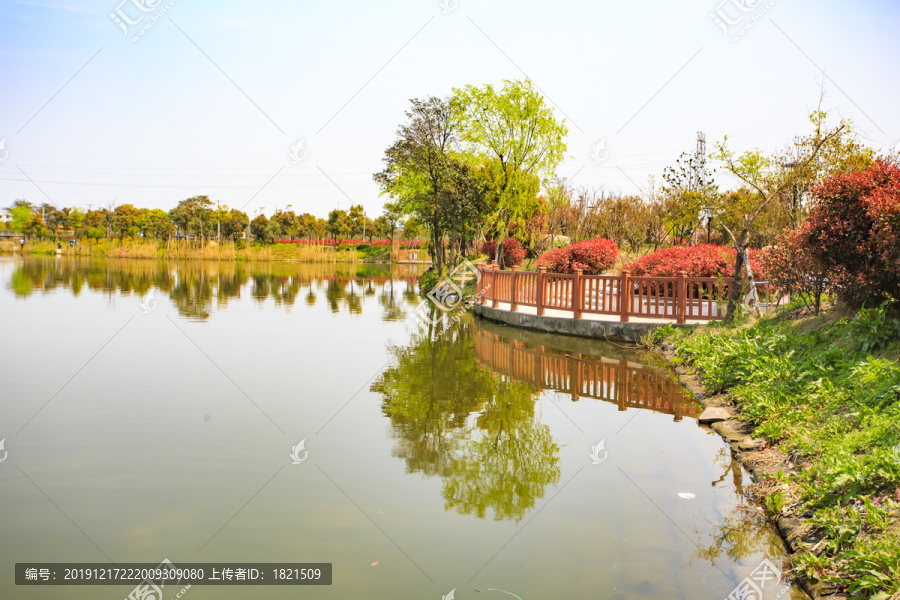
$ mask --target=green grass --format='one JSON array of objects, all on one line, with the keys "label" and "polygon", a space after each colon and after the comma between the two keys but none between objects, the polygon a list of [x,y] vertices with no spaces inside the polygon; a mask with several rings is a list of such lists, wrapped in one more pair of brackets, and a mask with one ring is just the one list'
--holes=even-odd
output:
[{"label": "green grass", "polygon": [[794,570],[810,579],[831,582],[862,598],[885,599],[900,588],[900,371],[900,319],[890,316],[891,306],[863,310],[851,317],[837,318],[834,312],[800,322],[783,316],[765,318],[748,327],[706,327],[691,335],[661,330],[657,337],[675,344],[678,355],[693,362],[710,392],[730,391],[743,419],[756,423],[756,435],[763,435],[784,453],[802,456],[797,475],[786,478],[795,494],[767,498],[765,504],[771,513],[787,509],[814,526],[816,543],[810,552],[795,555]]}]

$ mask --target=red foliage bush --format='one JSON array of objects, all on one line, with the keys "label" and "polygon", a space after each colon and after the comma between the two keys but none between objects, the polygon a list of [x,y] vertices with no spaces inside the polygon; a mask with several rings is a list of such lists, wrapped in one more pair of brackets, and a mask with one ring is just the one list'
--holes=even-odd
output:
[{"label": "red foliage bush", "polygon": [[806,222],[799,229],[782,232],[776,236],[776,244],[761,250],[760,261],[769,279],[775,286],[779,294],[785,293],[807,305],[813,304],[818,314],[822,295],[829,292],[832,284],[826,266],[811,250],[809,243],[810,223]]},{"label": "red foliage bush", "polygon": [[[273,242],[278,243],[290,243],[304,245],[321,245],[325,246],[354,245],[359,246],[363,245],[380,246],[391,246],[391,240],[375,240],[371,241],[348,239],[341,240],[332,238],[316,239],[311,240],[310,239],[274,239]],[[401,248],[420,248],[426,243],[421,240],[415,240],[411,241],[403,240],[398,240],[397,243]]]},{"label": "red foliage bush", "polygon": [[599,274],[613,267],[619,259],[619,250],[617,245],[611,240],[601,238],[576,243],[569,246],[553,249],[538,257],[537,265],[546,267],[548,271],[560,273],[574,273],[576,269],[582,269],[583,274]]},{"label": "red foliage bush", "polygon": [[822,182],[813,189],[814,200],[808,222],[808,247],[827,269],[840,298],[854,307],[887,299],[900,300],[900,167],[894,159],[880,159],[865,170],[834,176]]},{"label": "red foliage bush", "polygon": [[[526,250],[518,239],[511,237],[506,237],[503,242],[501,255],[504,267],[510,267],[520,265],[526,254]],[[497,246],[496,240],[487,240],[481,244],[480,252],[487,255],[490,260],[493,260],[496,252]]]},{"label": "red foliage bush", "polygon": [[[691,247],[685,246],[675,246],[657,251],[639,258],[625,267],[630,270],[633,276],[676,277],[679,271],[685,271],[688,277],[733,277],[736,255],[735,249],[730,247],[705,244]],[[759,251],[750,249],[750,265],[756,280],[765,278],[765,271],[759,260]]]}]

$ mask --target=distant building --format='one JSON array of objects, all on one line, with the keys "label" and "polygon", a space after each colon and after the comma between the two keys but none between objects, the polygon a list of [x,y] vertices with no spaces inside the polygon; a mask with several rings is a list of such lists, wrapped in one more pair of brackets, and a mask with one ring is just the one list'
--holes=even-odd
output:
[{"label": "distant building", "polygon": [[12,221],[12,217],[11,212],[7,209],[0,209],[0,223],[6,223]]},{"label": "distant building", "polygon": [[401,248],[397,254],[397,263],[431,263],[427,249],[423,248],[415,248],[403,249]]}]

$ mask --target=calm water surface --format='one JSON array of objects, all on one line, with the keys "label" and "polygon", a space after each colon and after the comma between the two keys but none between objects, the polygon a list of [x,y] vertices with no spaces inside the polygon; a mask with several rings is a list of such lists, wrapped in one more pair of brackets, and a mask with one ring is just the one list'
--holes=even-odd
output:
[{"label": "calm water surface", "polygon": [[[133,586],[16,588],[12,571],[16,562],[332,562],[334,584],[329,587],[192,587],[183,597],[193,599],[274,598],[441,598],[453,590],[457,599],[723,599],[766,557],[781,565],[782,544],[745,500],[743,487],[751,482],[718,436],[697,424],[698,408],[655,357],[623,346],[511,330],[463,316],[422,329],[409,318],[420,302],[412,287],[417,271],[410,267],[71,260],[50,258],[0,258],[0,313],[3,319],[0,433],[9,456],[0,468],[0,598],[122,599]],[[308,456],[294,465],[291,451],[302,440]],[[773,599],[782,587],[768,587],[764,597]]]}]

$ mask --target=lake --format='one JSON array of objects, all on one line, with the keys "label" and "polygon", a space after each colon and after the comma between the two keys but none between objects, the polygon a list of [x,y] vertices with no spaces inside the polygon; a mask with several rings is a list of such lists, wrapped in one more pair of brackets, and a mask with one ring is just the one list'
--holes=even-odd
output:
[{"label": "lake", "polygon": [[[531,333],[482,322],[465,313],[445,316],[433,309],[417,320],[416,266],[74,260],[49,257],[0,258],[0,303],[3,325],[0,431],[8,456],[0,465],[0,598],[122,599],[134,586],[14,586],[15,562],[149,563],[306,562],[333,563],[332,586],[284,587],[192,586],[182,597],[193,599],[284,598],[635,599],[724,599],[766,559],[781,567],[783,545],[744,494],[750,479],[718,435],[696,423],[700,408],[655,354],[624,345]],[[806,597],[770,583],[763,597]],[[166,600],[180,591],[168,585]]]}]

